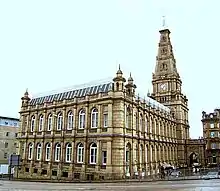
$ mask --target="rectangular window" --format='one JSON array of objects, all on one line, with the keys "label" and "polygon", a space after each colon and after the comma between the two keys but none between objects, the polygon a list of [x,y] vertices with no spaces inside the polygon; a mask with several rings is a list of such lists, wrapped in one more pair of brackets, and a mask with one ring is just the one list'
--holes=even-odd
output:
[{"label": "rectangular window", "polygon": [[107,163],[107,151],[102,151],[102,165],[106,165]]},{"label": "rectangular window", "polygon": [[6,132],[6,136],[9,136],[9,132]]},{"label": "rectangular window", "polygon": [[214,123],[210,123],[210,128],[214,128]]},{"label": "rectangular window", "polygon": [[211,146],[212,149],[216,149],[216,143],[212,143]]},{"label": "rectangular window", "polygon": [[104,124],[103,125],[104,127],[108,127],[108,113],[104,113],[103,118]]},{"label": "rectangular window", "polygon": [[215,135],[215,132],[210,132],[210,136],[212,139]]},{"label": "rectangular window", "polygon": [[4,153],[4,158],[7,159],[8,155],[7,153]]}]

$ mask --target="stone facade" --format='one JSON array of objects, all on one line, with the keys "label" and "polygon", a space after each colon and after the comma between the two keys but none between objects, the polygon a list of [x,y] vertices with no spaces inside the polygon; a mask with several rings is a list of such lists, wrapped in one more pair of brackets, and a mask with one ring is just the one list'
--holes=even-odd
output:
[{"label": "stone facade", "polygon": [[0,116],[0,164],[8,164],[8,161],[11,154],[16,154],[17,152],[18,144],[16,139],[19,125],[19,119],[7,117]]},{"label": "stone facade", "polygon": [[[153,78],[153,94],[145,99],[136,96],[136,86],[131,75],[126,82],[120,67],[112,81],[83,87],[45,96],[38,97],[30,99],[27,91],[22,98],[22,105],[20,113],[21,119],[21,124],[19,134],[19,151],[23,160],[19,175],[20,178],[58,179],[73,180],[121,179],[127,177],[132,177],[136,175],[140,175],[144,176],[157,174],[161,164],[182,165],[186,163],[184,148],[185,140],[189,139],[189,133],[187,99],[181,92],[181,81],[176,69],[169,37],[170,33],[168,29],[160,31],[161,38],[159,45],[159,52],[162,52],[161,45],[167,47],[166,52],[169,55],[161,55],[158,53],[156,69]],[[162,62],[163,59],[167,59],[165,67]],[[166,39],[165,45],[161,41],[164,41],[164,35]],[[159,66],[161,69],[161,73],[157,71]],[[162,83],[168,85],[158,85]]]},{"label": "stone facade", "polygon": [[220,121],[220,109],[215,109],[214,112],[208,113],[207,113],[203,111],[202,116],[203,132],[203,136],[206,142],[206,154],[207,164],[211,166],[214,166],[220,163],[220,125],[219,127]]}]

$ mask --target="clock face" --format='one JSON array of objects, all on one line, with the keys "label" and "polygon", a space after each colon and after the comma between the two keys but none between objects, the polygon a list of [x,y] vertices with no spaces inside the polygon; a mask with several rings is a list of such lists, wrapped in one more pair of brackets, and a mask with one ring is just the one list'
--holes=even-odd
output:
[{"label": "clock face", "polygon": [[160,84],[161,91],[162,90],[164,91],[167,90],[167,83],[164,83]]}]

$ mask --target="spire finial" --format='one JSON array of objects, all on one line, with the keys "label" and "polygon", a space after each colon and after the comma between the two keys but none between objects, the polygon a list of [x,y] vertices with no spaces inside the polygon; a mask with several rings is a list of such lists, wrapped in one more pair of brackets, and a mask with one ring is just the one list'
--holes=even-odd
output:
[{"label": "spire finial", "polygon": [[121,70],[120,63],[119,65],[117,60],[116,63],[118,64],[118,68],[117,75],[122,75],[123,74]]},{"label": "spire finial", "polygon": [[131,76],[131,71],[130,73],[130,78]]},{"label": "spire finial", "polygon": [[166,24],[166,20],[165,16],[163,16],[162,25],[163,28],[165,28]]}]

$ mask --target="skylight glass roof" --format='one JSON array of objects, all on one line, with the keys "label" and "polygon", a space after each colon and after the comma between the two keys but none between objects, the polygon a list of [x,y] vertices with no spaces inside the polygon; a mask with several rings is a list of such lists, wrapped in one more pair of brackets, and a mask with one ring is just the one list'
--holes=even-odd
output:
[{"label": "skylight glass roof", "polygon": [[100,93],[106,93],[112,90],[112,82],[106,82],[98,85],[97,84],[92,86],[91,84],[89,87],[79,87],[78,85],[78,89],[73,88],[72,90],[63,90],[63,92],[55,93],[55,92],[45,96],[37,96],[31,99],[30,103],[31,105],[42,104],[45,102],[53,102],[54,100],[59,101],[61,101],[65,99],[72,99],[75,97],[83,97],[87,95],[94,95]]}]

